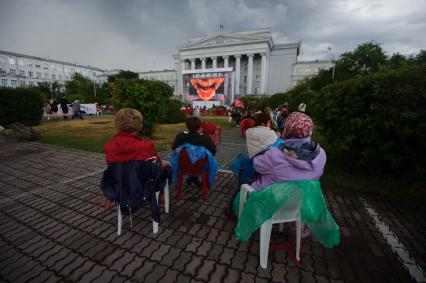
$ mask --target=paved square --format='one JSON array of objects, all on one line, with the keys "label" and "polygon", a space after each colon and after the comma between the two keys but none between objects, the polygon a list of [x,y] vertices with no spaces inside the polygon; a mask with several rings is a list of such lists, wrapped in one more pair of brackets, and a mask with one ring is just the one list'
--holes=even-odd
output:
[{"label": "paved square", "polygon": [[[224,216],[223,209],[229,205],[231,192],[237,187],[231,175],[225,171],[218,174],[216,185],[206,202],[202,202],[200,189],[184,187],[182,200],[176,202],[172,186],[170,214],[163,213],[158,235],[153,234],[149,208],[143,208],[134,215],[134,226],[131,231],[127,217],[124,222],[122,236],[116,237],[116,212],[114,208],[106,209],[101,205],[103,195],[99,188],[100,178],[105,165],[104,155],[44,144],[23,142],[19,143],[9,142],[0,145],[0,281],[7,282],[227,282],[412,282],[411,277],[378,229],[357,195],[326,189],[325,193],[330,210],[341,228],[341,243],[336,249],[326,250],[315,239],[303,242],[301,258],[304,268],[296,268],[283,251],[270,252],[267,270],[259,267],[259,232],[255,233],[249,242],[240,242],[233,237],[234,224]],[[425,270],[425,208],[419,206],[411,207],[363,196],[395,234],[410,254],[412,260]],[[223,145],[219,146],[217,158],[223,169],[228,169],[229,162],[246,148],[236,129],[224,132]],[[273,241],[282,241],[285,237],[274,233]]]}]

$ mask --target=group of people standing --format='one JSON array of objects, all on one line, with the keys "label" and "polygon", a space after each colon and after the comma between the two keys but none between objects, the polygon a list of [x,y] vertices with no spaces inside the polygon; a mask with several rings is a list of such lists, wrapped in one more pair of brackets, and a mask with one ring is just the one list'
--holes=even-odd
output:
[{"label": "group of people standing", "polygon": [[44,103],[44,110],[46,114],[58,114],[59,109],[58,106],[59,105],[62,111],[62,112],[64,119],[67,119],[69,111],[70,106],[71,108],[73,113],[72,118],[78,118],[83,119],[83,115],[85,114],[85,111],[81,110],[81,104],[79,100],[80,99],[77,99],[70,105],[69,101],[67,100],[66,96],[62,96],[59,100],[59,101],[54,99],[50,99],[49,103]]}]

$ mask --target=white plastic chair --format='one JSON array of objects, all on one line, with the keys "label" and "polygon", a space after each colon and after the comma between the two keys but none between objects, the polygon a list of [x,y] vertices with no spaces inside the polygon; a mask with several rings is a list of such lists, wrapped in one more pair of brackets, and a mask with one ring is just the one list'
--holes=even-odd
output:
[{"label": "white plastic chair", "polygon": [[[266,269],[267,265],[271,232],[273,224],[279,224],[279,230],[283,232],[284,223],[296,221],[296,257],[297,261],[300,261],[301,225],[301,218],[300,211],[302,204],[302,196],[300,190],[296,189],[293,192],[282,208],[275,213],[272,218],[261,225],[260,232],[260,264],[262,268]],[[240,217],[243,210],[248,193],[255,191],[252,187],[246,184],[242,184],[240,192],[239,213],[238,217]]]},{"label": "white plastic chair", "polygon": [[[165,209],[165,213],[169,213],[169,188],[168,179],[164,188],[164,195]],[[118,226],[117,235],[120,236],[122,232],[122,215],[121,213],[120,206],[118,203],[117,208]],[[158,222],[157,222],[153,220],[153,232],[154,234],[158,233],[158,227],[159,229]],[[130,223],[132,229],[133,227],[132,214],[130,210]],[[159,193],[159,190],[156,194],[157,203],[158,205],[160,191]]]}]

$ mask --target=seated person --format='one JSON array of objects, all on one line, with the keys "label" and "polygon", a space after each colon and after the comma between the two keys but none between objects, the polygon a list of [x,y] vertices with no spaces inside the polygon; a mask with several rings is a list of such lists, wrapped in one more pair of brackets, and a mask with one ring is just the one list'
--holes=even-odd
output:
[{"label": "seated person", "polygon": [[257,113],[254,115],[255,127],[249,128],[246,132],[246,138],[248,154],[249,158],[253,158],[257,154],[268,149],[269,147],[277,141],[278,137],[277,133],[268,127],[268,125],[270,122],[270,115],[263,113]]},{"label": "seated person", "polygon": [[[186,126],[189,132],[184,132],[177,135],[173,144],[172,149],[174,150],[184,144],[190,144],[196,146],[202,146],[208,150],[209,150],[212,155],[216,155],[216,147],[211,138],[207,135],[202,134],[201,125],[201,120],[195,116],[187,117]],[[200,187],[201,185],[198,179],[199,178],[195,176],[191,176],[186,180],[187,184],[193,183]]]},{"label": "seated person", "polygon": [[212,155],[216,155],[216,147],[211,138],[207,135],[201,134],[201,121],[198,117],[192,116],[188,118],[187,117],[186,126],[189,132],[178,133],[172,146],[173,150],[184,144],[188,143],[195,146],[202,146],[209,150]]},{"label": "seated person", "polygon": [[161,161],[155,149],[154,143],[150,140],[139,137],[138,133],[142,128],[142,124],[143,118],[141,113],[135,109],[125,108],[117,112],[114,119],[115,127],[117,128],[118,132],[113,139],[107,142],[104,146],[104,151],[106,155],[107,164],[118,163],[125,163],[132,160],[152,160],[161,163]]},{"label": "seated person", "polygon": [[304,113],[298,112],[293,112],[287,118],[285,123],[283,135],[285,142],[277,147],[272,148],[262,155],[254,157],[253,164],[256,171],[260,176],[251,185],[254,189],[261,190],[273,184],[287,181],[306,180],[319,180],[322,175],[326,161],[326,156],[325,152],[318,144],[311,140],[314,125],[312,119]]},{"label": "seated person", "polygon": [[151,204],[151,210],[154,220],[158,222],[160,218],[160,213],[155,194],[158,190],[162,190],[166,186],[166,181],[170,174],[170,170],[165,167],[161,167],[161,161],[155,149],[154,143],[150,140],[139,137],[138,132],[141,130],[143,117],[141,113],[135,109],[125,108],[117,112],[114,118],[114,122],[118,132],[113,139],[107,142],[104,146],[104,150],[108,167],[104,172],[102,179],[101,186],[102,190],[107,198],[112,201],[119,201],[121,212],[126,215],[131,213],[146,203]]}]

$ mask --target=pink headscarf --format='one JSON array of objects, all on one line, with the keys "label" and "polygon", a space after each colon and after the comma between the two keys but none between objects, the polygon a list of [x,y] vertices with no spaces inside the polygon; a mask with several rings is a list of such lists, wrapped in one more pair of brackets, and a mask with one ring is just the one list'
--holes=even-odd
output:
[{"label": "pink headscarf", "polygon": [[314,125],[312,119],[307,115],[303,113],[299,112],[293,112],[286,118],[283,134],[283,138],[288,139],[297,139],[310,137],[312,134]]}]

